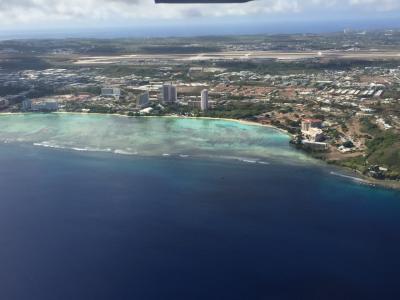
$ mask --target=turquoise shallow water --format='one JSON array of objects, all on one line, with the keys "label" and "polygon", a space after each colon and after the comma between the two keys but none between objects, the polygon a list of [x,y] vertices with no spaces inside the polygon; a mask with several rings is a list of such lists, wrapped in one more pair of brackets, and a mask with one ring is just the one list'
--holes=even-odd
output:
[{"label": "turquoise shallow water", "polygon": [[[374,188],[358,184],[346,178],[332,175],[329,169],[309,160],[288,146],[288,137],[273,129],[222,121],[175,119],[136,119],[111,116],[63,115],[49,115],[0,116],[0,197],[0,299],[14,300],[161,299],[253,299],[399,299],[400,257],[400,192]],[[226,160],[227,156],[247,158]]]},{"label": "turquoise shallow water", "polygon": [[74,149],[84,151],[101,151],[112,152],[121,154],[146,156],[177,155],[186,156],[232,158],[255,160],[283,160],[295,162],[312,161],[300,152],[296,151],[289,146],[289,137],[274,129],[258,126],[251,126],[232,121],[198,119],[198,120],[178,118],[131,118],[106,115],[51,114],[23,114],[19,115],[6,115],[0,116],[0,142],[9,143],[27,143],[45,147]]}]

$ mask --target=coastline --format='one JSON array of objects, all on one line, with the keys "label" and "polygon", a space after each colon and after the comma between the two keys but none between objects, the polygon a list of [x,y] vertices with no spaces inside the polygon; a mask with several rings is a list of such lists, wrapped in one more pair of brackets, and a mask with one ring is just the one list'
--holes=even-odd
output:
[{"label": "coastline", "polygon": [[[185,116],[173,115],[151,116],[145,116],[147,115],[139,116],[130,116],[122,114],[114,113],[103,113],[69,112],[59,111],[57,112],[52,112],[52,114],[65,114],[88,115],[97,115],[112,116],[130,118],[168,118],[187,119],[210,120],[216,120],[232,122],[240,123],[240,124],[252,126],[259,126],[273,129],[279,131],[284,134],[290,137],[293,137],[293,135],[287,131],[281,128],[271,125],[267,124],[263,124],[253,121],[244,120],[240,119],[222,118],[204,117],[197,117]],[[19,115],[30,114],[33,112],[0,112],[0,116],[3,115]]]},{"label": "coastline", "polygon": [[[295,136],[284,129],[268,124],[263,124],[253,121],[244,120],[240,119],[220,118],[206,117],[197,117],[173,115],[155,116],[130,116],[122,114],[115,113],[111,114],[105,113],[97,113],[75,112],[53,112],[53,114],[65,114],[88,115],[95,115],[112,116],[128,118],[167,118],[186,119],[209,120],[216,120],[239,123],[244,125],[253,126],[259,126],[268,128],[273,129],[292,138]],[[359,184],[363,184],[375,187],[379,187],[396,190],[400,191],[400,181],[386,180],[379,180],[360,174],[354,170],[343,166],[335,165],[330,165],[335,167],[341,174],[333,174],[340,176],[351,179]],[[29,112],[7,112],[3,113],[3,111],[0,115],[17,115],[32,114]],[[321,162],[325,167],[330,166],[325,160],[316,158],[304,152],[308,156],[313,158],[317,161]]]},{"label": "coastline", "polygon": [[350,168],[344,166],[334,165],[332,165],[343,173],[345,173],[344,175],[349,177],[356,178],[359,183],[369,185],[375,187],[379,187],[387,189],[395,190],[400,191],[400,181],[388,180],[380,180],[361,174],[358,172]]},{"label": "coastline", "polygon": [[[195,117],[187,116],[173,115],[151,116],[145,116],[147,115],[139,116],[130,116],[122,114],[112,113],[114,114],[102,113],[96,113],[74,112],[53,112],[56,114],[76,114],[81,115],[79,114],[96,115],[110,115],[119,117],[134,118],[166,118],[187,119],[210,120],[216,120],[232,122],[240,123],[240,124],[252,126],[259,126],[273,129],[278,131],[290,137],[294,137],[292,134],[285,130],[272,125],[267,124],[263,124],[253,121],[244,120],[240,119],[222,118],[204,117]],[[7,114],[26,114],[24,113],[4,113]]]}]

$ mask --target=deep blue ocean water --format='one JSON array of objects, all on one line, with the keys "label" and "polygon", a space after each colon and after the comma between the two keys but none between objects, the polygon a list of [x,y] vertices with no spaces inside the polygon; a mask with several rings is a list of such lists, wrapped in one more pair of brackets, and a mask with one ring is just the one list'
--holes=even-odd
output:
[{"label": "deep blue ocean water", "polygon": [[107,153],[85,153],[17,145],[1,145],[0,153],[0,299],[10,300],[17,299],[47,300],[64,299],[316,299],[400,299],[400,192],[368,187],[331,174],[326,168],[278,164],[263,165],[232,161],[205,160],[186,158],[125,157]]}]

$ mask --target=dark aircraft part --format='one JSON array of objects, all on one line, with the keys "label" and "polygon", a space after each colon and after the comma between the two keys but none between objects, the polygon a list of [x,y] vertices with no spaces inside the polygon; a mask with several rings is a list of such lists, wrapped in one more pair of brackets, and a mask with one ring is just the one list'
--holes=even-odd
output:
[{"label": "dark aircraft part", "polygon": [[162,3],[181,4],[200,4],[227,3],[243,3],[248,2],[253,0],[155,0],[155,3]]}]

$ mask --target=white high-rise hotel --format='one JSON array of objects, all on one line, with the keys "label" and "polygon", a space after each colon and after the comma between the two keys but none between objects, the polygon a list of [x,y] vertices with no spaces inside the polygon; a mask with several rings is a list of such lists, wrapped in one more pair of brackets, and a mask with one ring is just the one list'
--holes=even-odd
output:
[{"label": "white high-rise hotel", "polygon": [[163,103],[173,103],[177,101],[177,87],[171,84],[164,84],[161,89],[161,99]]},{"label": "white high-rise hotel", "polygon": [[208,90],[204,89],[203,91],[202,89],[201,96],[201,109],[202,111],[206,111],[208,108],[208,102],[209,98],[208,94]]}]

